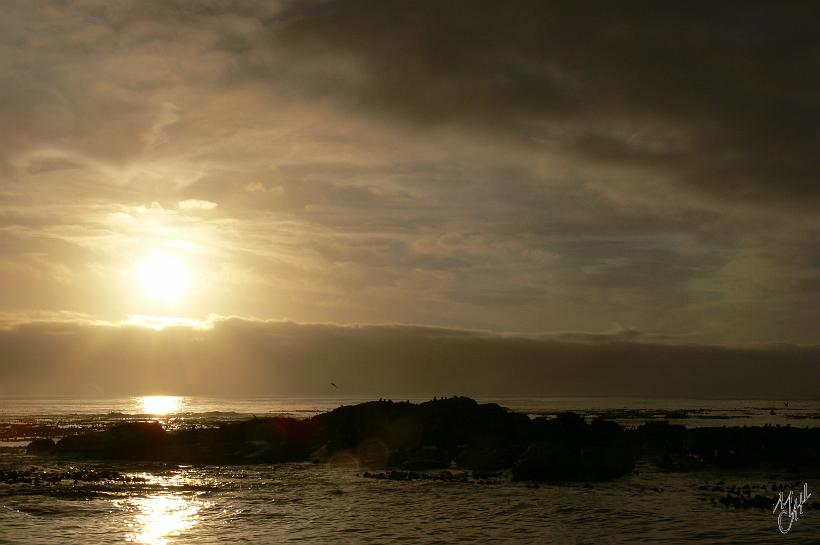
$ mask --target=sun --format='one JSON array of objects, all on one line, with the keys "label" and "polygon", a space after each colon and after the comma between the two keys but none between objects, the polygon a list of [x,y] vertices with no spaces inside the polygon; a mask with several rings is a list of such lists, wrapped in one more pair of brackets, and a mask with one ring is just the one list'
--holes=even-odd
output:
[{"label": "sun", "polygon": [[168,302],[172,302],[179,298],[189,284],[189,274],[187,266],[183,260],[175,256],[163,253],[155,253],[139,263],[139,277],[144,293],[150,297]]}]

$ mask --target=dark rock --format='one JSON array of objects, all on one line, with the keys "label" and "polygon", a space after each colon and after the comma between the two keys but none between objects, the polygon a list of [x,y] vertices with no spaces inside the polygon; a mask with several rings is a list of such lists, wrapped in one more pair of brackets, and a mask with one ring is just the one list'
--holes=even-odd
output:
[{"label": "dark rock", "polygon": [[396,451],[391,454],[388,465],[399,468],[409,470],[434,469],[444,469],[449,467],[452,460],[449,451],[433,446],[423,446],[417,449]]},{"label": "dark rock", "polygon": [[56,451],[60,454],[85,458],[108,459],[164,459],[168,441],[168,435],[159,423],[138,422],[121,424],[104,431],[63,437],[56,445]]},{"label": "dark rock", "polygon": [[470,469],[476,471],[492,471],[511,467],[514,462],[521,453],[523,449],[513,446],[509,446],[502,443],[479,443],[466,446],[455,458],[458,467]]},{"label": "dark rock", "polygon": [[556,440],[581,441],[588,439],[590,434],[590,430],[583,417],[575,413],[569,412],[557,414],[555,418],[550,419],[545,417],[539,417],[533,420],[531,424],[533,441]]},{"label": "dark rock", "polygon": [[403,481],[418,480],[430,480],[450,482],[470,482],[470,476],[466,473],[462,472],[458,473],[452,473],[448,471],[444,471],[439,473],[426,473],[414,471],[403,471],[393,470],[388,472],[376,473],[364,472],[363,477],[384,480]]},{"label": "dark rock", "polygon": [[563,413],[553,418],[529,418],[494,404],[480,404],[470,398],[454,397],[420,403],[381,401],[344,406],[308,419],[261,418],[209,428],[202,427],[166,432],[159,423],[124,423],[102,431],[67,436],[56,443],[46,438],[30,442],[28,453],[84,458],[138,460],[196,464],[239,464],[311,461],[370,468],[414,471],[455,467],[480,472],[513,468],[515,479],[554,480],[596,480],[616,478],[633,470],[635,456],[641,456],[667,470],[693,470],[709,466],[727,468],[763,465],[786,468],[820,467],[820,428],[761,427],[736,428],[687,428],[664,421],[647,423],[628,431],[618,424],[598,418],[588,424],[579,414]]},{"label": "dark rock", "polygon": [[628,474],[634,467],[634,452],[625,442],[612,443],[568,441],[566,442],[539,442],[532,445],[525,451],[512,468],[514,480],[556,481],[578,480],[583,481],[593,481],[613,479]]},{"label": "dark rock", "polygon": [[687,437],[687,429],[682,425],[675,425],[671,424],[667,421],[653,421],[644,423],[634,431],[634,442],[640,445],[642,448],[654,451],[667,452],[676,452],[681,451],[684,447],[684,443]]},{"label": "dark rock", "polygon": [[54,454],[56,443],[51,438],[46,438],[44,439],[36,439],[30,442],[26,450],[27,454],[41,455],[46,454]]}]

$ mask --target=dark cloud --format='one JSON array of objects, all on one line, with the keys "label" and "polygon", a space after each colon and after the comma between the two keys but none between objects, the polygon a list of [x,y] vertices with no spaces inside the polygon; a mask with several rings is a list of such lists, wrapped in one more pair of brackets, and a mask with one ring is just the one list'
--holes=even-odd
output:
[{"label": "dark cloud", "polygon": [[60,322],[23,324],[0,332],[0,394],[35,395],[72,394],[123,395],[159,392],[198,394],[327,394],[332,380],[345,395],[399,395],[506,394],[700,396],[730,396],[776,398],[815,395],[819,386],[818,347],[775,346],[755,348],[737,348],[685,344],[654,340],[630,330],[598,335],[516,336],[423,327],[383,325],[341,327],[329,325],[252,321],[233,318],[216,320],[208,331],[175,326],[161,331],[135,327]]},{"label": "dark cloud", "polygon": [[813,3],[687,2],[684,6],[639,2],[617,5],[606,2],[555,3],[549,2],[386,2],[366,1],[295,4],[274,23],[274,43],[306,62],[321,60],[350,68],[329,78],[327,70],[316,70],[313,83],[330,95],[344,96],[360,109],[388,114],[423,124],[458,124],[522,136],[550,147],[566,148],[589,160],[651,167],[682,183],[730,201],[766,203],[773,201],[817,205],[819,172],[814,156],[820,142],[820,103],[814,90],[820,86],[820,44],[814,23],[820,13]]}]

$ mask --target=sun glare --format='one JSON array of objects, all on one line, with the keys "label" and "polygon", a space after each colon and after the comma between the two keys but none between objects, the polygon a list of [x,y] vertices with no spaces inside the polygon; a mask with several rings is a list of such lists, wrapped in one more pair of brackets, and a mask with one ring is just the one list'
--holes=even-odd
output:
[{"label": "sun glare", "polygon": [[139,277],[144,291],[148,296],[170,302],[174,301],[182,294],[189,282],[189,275],[187,267],[183,260],[174,256],[162,253],[156,253],[139,263]]},{"label": "sun glare", "polygon": [[144,396],[139,398],[139,402],[142,407],[143,414],[160,415],[165,415],[174,412],[178,412],[182,405],[182,398],[178,396]]},{"label": "sun glare", "polygon": [[136,515],[137,532],[128,540],[148,545],[165,545],[172,542],[176,542],[177,537],[197,524],[200,518],[199,512],[200,508],[199,504],[178,496],[153,496],[146,498],[140,498],[133,501],[138,511]]}]

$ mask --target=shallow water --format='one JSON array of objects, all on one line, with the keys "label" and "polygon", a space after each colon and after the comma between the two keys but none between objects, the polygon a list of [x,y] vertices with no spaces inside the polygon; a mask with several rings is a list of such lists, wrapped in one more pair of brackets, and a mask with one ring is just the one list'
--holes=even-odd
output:
[{"label": "shallow water", "polygon": [[[711,502],[721,495],[697,487],[751,483],[769,488],[768,480],[784,479],[784,475],[700,472],[696,473],[667,473],[639,466],[639,473],[609,483],[528,486],[523,483],[482,484],[432,481],[390,481],[365,478],[358,469],[303,464],[273,466],[160,468],[108,464],[104,467],[144,481],[68,482],[56,485],[0,484],[0,542],[41,544],[76,543],[277,543],[580,543],[771,543],[787,538],[778,532],[775,518],[768,509],[732,509]],[[787,537],[807,543],[820,536],[820,512],[808,508]],[[820,482],[820,475],[805,475],[809,482]],[[774,503],[777,492],[767,491]],[[43,463],[30,458],[25,463]],[[56,469],[48,463],[39,467]]]},{"label": "shallow water", "polygon": [[[667,472],[640,462],[635,474],[607,483],[530,486],[503,478],[497,483],[379,480],[365,477],[361,468],[305,464],[225,467],[121,463],[80,463],[28,456],[20,448],[0,448],[0,470],[34,470],[31,482],[0,483],[0,543],[42,544],[75,543],[334,543],[773,543],[820,541],[820,509],[808,506],[788,536],[780,535],[772,509],[727,509],[716,501],[732,486],[751,485],[753,493],[770,498],[772,507],[778,496],[771,483],[807,483],[811,492],[820,482],[820,473],[744,471]],[[169,427],[241,419],[250,414],[292,414],[306,416],[357,399],[297,398],[222,400],[182,397],[178,409],[166,415],[146,415],[141,397],[117,400],[17,400],[3,403],[0,420],[12,445],[28,431],[50,430],[56,433],[103,427],[116,420],[159,419]],[[550,414],[574,408],[589,417],[609,413],[628,426],[683,410],[691,412],[680,422],[759,423],[774,417],[791,424],[816,425],[817,402],[790,402],[790,413],[777,408],[775,417],[769,414],[772,400],[723,401],[507,398],[498,402],[530,414]],[[54,474],[70,478],[48,482]]]}]

